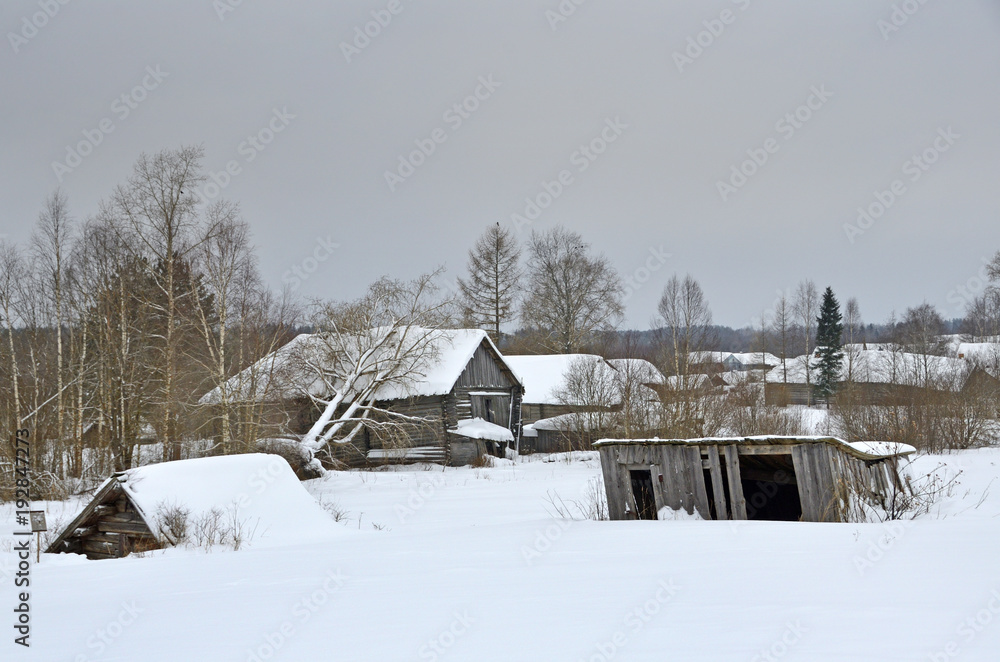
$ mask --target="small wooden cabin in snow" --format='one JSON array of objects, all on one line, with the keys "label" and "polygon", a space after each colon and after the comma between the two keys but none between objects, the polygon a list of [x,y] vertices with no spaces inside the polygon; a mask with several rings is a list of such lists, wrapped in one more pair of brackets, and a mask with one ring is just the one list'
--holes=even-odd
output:
[{"label": "small wooden cabin in snow", "polygon": [[47,548],[45,553],[80,553],[91,559],[121,558],[132,553],[159,549],[181,543],[235,545],[237,536],[242,546],[320,538],[337,535],[339,528],[300,483],[286,461],[277,455],[249,454],[201,458],[156,464],[116,473],[101,485],[92,499]]},{"label": "small wooden cabin in snow", "polygon": [[[350,442],[329,444],[329,456],[321,455],[322,460],[335,460],[353,467],[386,462],[437,462],[457,466],[471,463],[486,453],[501,454],[506,447],[513,447],[520,432],[523,384],[485,332],[478,329],[448,329],[432,330],[409,327],[427,335],[427,344],[423,353],[432,358],[408,379],[385,384],[376,393],[376,405],[424,422],[402,427],[391,437],[379,433],[376,426],[369,427]],[[303,369],[301,357],[309,354],[314,365],[329,360],[329,350],[320,337],[310,334],[300,334],[288,344],[231,379],[229,392],[246,401],[257,403],[264,401],[271,407],[274,429],[303,435],[322,413],[310,397],[329,397],[326,384],[316,377],[315,369]],[[201,404],[210,406],[220,400],[219,388],[201,398]],[[245,386],[253,382],[254,388],[248,391]]]},{"label": "small wooden cabin in snow", "polygon": [[614,520],[635,519],[659,519],[661,510],[684,511],[707,520],[746,519],[827,522],[849,522],[856,513],[857,498],[877,508],[909,489],[899,472],[899,460],[916,451],[913,447],[893,442],[847,442],[831,437],[759,437],[739,438],[602,440],[594,444],[600,454],[610,518]]}]

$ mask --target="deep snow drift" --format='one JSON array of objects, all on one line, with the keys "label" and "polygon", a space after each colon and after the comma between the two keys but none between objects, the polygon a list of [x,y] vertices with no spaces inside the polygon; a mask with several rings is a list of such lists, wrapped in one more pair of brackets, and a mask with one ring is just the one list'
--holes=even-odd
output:
[{"label": "deep snow drift", "polygon": [[[382,472],[336,472],[305,485],[337,522],[327,533],[308,532],[240,550],[171,549],[119,560],[89,561],[70,555],[44,555],[32,576],[33,645],[29,652],[13,645],[10,628],[0,648],[0,660],[327,660],[747,660],[1000,660],[1000,484],[993,483],[1000,464],[1000,449],[916,458],[916,468],[926,472],[944,463],[949,474],[961,473],[951,495],[918,521],[883,524],[832,524],[698,521],[604,522],[563,518],[587,508],[601,471],[595,453],[527,458],[489,468],[412,467]],[[69,520],[80,504],[49,504],[49,519]],[[2,605],[12,624],[13,581],[3,577]],[[0,551],[0,573],[11,573],[15,556],[8,545]],[[11,541],[11,508],[3,508],[2,540]]]}]

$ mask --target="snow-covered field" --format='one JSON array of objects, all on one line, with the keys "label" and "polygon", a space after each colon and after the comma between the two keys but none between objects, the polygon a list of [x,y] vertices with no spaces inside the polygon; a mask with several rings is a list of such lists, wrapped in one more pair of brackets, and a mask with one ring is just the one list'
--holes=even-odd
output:
[{"label": "snow-covered field", "polygon": [[[490,468],[412,468],[382,472],[338,472],[307,484],[307,489],[341,517],[326,537],[303,542],[296,537],[239,550],[174,549],[119,560],[89,561],[71,555],[45,555],[31,576],[32,646],[29,652],[13,644],[13,584],[5,575],[0,610],[8,615],[0,658],[53,661],[444,660],[552,661],[649,660],[873,660],[999,660],[1000,656],[1000,532],[1000,449],[916,459],[917,468],[928,470],[944,462],[949,472],[963,471],[953,494],[918,521],[887,524],[834,524],[694,521],[606,522],[559,518],[550,495],[559,494],[569,511],[584,505],[600,470],[596,455],[538,456]],[[11,507],[0,508],[0,575],[12,571]],[[48,518],[68,520],[80,504],[51,503]]]}]

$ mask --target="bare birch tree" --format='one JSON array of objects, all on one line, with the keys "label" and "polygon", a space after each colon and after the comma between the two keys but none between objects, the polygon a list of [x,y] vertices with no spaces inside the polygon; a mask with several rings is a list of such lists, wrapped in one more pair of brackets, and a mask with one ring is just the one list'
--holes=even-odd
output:
[{"label": "bare birch tree", "polygon": [[66,436],[66,407],[64,401],[65,362],[64,339],[66,292],[66,273],[68,257],[71,247],[73,229],[66,196],[58,190],[49,196],[41,213],[32,240],[34,262],[39,272],[39,279],[45,296],[50,298],[52,315],[51,322],[55,332],[56,346],[55,353],[57,425],[55,430],[53,471],[60,477],[66,477],[63,461]]},{"label": "bare birch tree", "polygon": [[847,371],[844,377],[845,382],[850,383],[854,381],[856,364],[859,356],[858,344],[863,343],[862,330],[862,321],[859,304],[855,297],[851,297],[845,304],[844,321],[844,334],[847,346],[844,352],[846,363]]},{"label": "bare birch tree", "polygon": [[819,297],[815,284],[810,280],[804,280],[798,285],[793,306],[793,312],[803,335],[803,347],[806,358],[807,366],[805,373],[808,396],[808,403],[812,405],[811,374],[811,356],[813,348],[813,330],[817,318],[819,306]]},{"label": "bare birch tree", "polygon": [[17,321],[17,314],[22,294],[20,283],[25,271],[25,263],[18,249],[13,245],[0,241],[0,310],[7,339],[9,373],[8,378],[11,385],[12,400],[8,425],[15,430],[21,428],[23,414],[20,389],[20,374],[14,337],[14,332]]},{"label": "bare birch tree", "polygon": [[163,301],[162,317],[164,329],[161,344],[162,361],[158,434],[163,443],[163,460],[181,459],[178,429],[182,395],[177,392],[178,362],[182,334],[179,329],[181,298],[189,296],[190,292],[178,291],[177,282],[182,263],[215,232],[211,217],[207,221],[200,216],[195,188],[204,179],[199,169],[204,150],[199,147],[186,147],[176,150],[166,150],[151,156],[146,154],[140,156],[127,183],[118,187],[104,207],[105,213],[116,220],[116,227],[132,233],[148,260]]}]

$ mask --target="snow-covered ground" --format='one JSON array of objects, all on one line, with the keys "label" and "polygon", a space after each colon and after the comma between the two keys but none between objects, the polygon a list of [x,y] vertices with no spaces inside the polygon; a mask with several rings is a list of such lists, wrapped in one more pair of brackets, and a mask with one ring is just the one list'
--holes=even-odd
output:
[{"label": "snow-covered ground", "polygon": [[[702,521],[616,522],[564,519],[557,513],[586,508],[600,471],[596,455],[538,456],[489,468],[412,467],[382,472],[337,472],[307,484],[307,489],[341,519],[325,538],[255,546],[239,550],[173,549],[119,560],[89,561],[71,555],[45,555],[31,576],[32,648],[14,646],[12,577],[3,576],[0,610],[8,615],[0,658],[53,661],[444,660],[550,661],[653,660],[873,660],[1000,660],[1000,494],[1000,449],[917,458],[917,469],[929,470],[943,462],[960,483],[930,514],[916,521],[885,524],[834,524]],[[0,508],[0,574],[12,572],[11,507]],[[48,518],[68,521],[80,504],[52,503]]]}]

